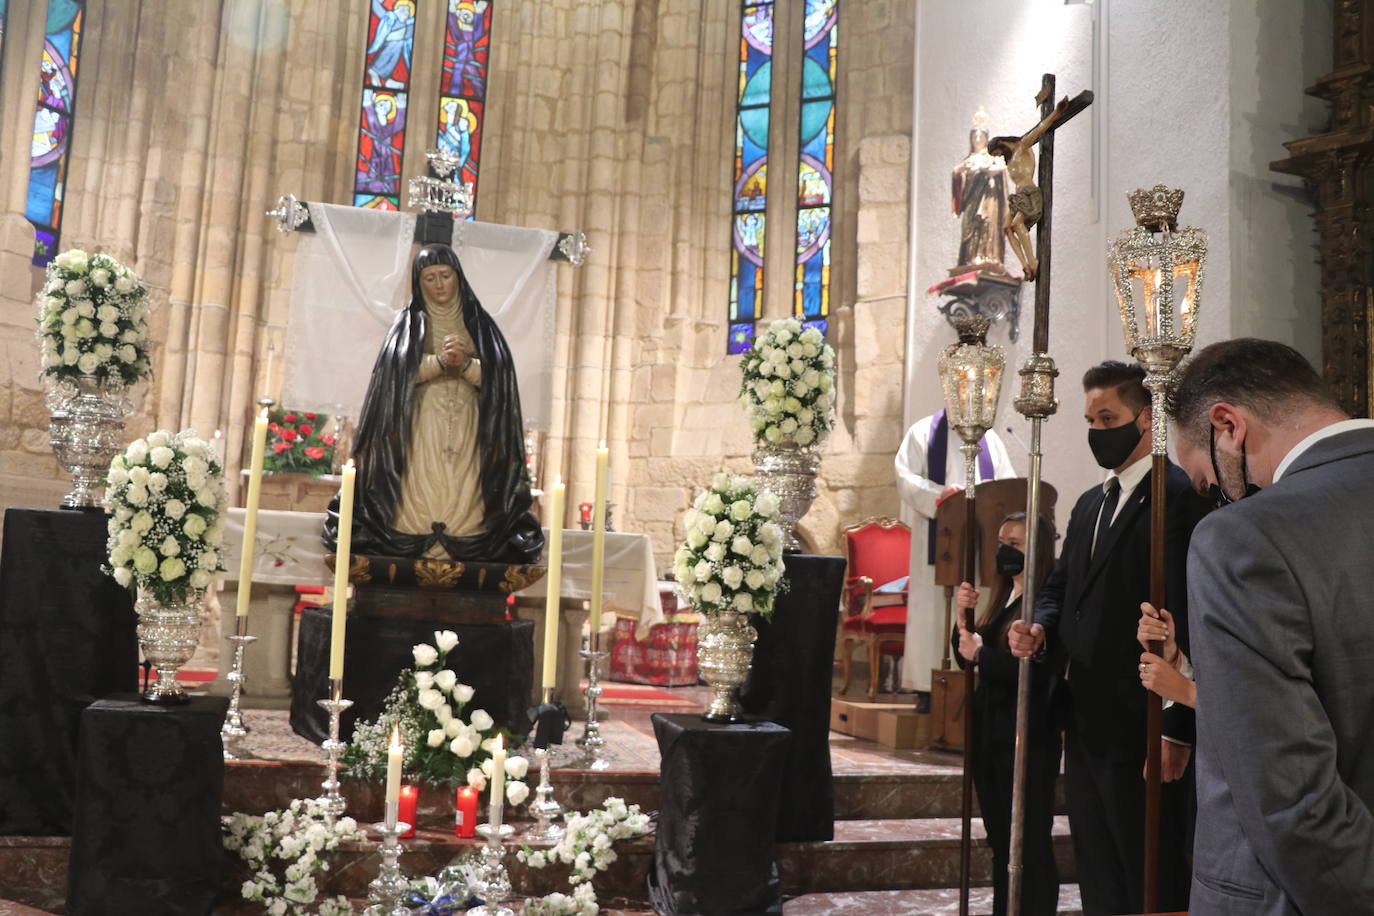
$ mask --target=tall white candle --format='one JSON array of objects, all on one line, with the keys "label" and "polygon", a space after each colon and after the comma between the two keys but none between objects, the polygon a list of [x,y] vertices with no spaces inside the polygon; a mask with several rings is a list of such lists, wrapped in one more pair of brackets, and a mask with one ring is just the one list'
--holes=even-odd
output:
[{"label": "tall white candle", "polygon": [[388,828],[395,828],[399,798],[401,773],[404,750],[399,733],[399,723],[393,729],[388,750],[388,759],[385,801],[385,817]]},{"label": "tall white candle", "polygon": [[593,510],[594,516],[592,586],[589,625],[593,638],[600,632],[603,598],[606,524],[609,477],[609,452],[603,439],[596,453],[596,477]]},{"label": "tall white candle", "polygon": [[343,667],[346,621],[348,580],[351,551],[351,535],[355,478],[356,472],[351,458],[342,469],[341,476],[338,535],[336,552],[329,671],[329,678],[342,679]]},{"label": "tall white candle", "polygon": [[246,506],[236,609],[236,615],[242,617],[248,613],[251,590],[252,569],[254,560],[256,526],[262,482],[267,424],[267,409],[263,408],[254,420],[248,487],[246,497]]},{"label": "tall white candle", "polygon": [[507,754],[502,737],[498,736],[497,741],[493,749],[492,772],[489,785],[491,793],[489,811],[489,821],[494,829],[499,829],[502,823],[503,813],[505,770],[505,765]]},{"label": "tall white candle", "polygon": [[551,688],[556,686],[559,619],[561,584],[561,569],[565,486],[557,476],[549,492],[548,511],[544,519],[549,529],[547,587],[542,682],[542,687]]}]

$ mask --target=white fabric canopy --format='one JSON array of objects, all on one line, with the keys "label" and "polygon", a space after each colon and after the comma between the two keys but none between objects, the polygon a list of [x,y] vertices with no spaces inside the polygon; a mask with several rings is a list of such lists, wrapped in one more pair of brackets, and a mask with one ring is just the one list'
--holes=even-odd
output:
[{"label": "white fabric canopy", "polygon": [[[396,311],[408,303],[416,214],[311,202],[308,207],[316,232],[301,233],[295,259],[282,399],[291,408],[358,416],[374,360]],[[553,231],[458,220],[454,232],[454,247],[477,297],[505,335],[516,367],[525,424],[545,432],[550,428],[556,287],[554,265],[548,258],[559,236]]]}]

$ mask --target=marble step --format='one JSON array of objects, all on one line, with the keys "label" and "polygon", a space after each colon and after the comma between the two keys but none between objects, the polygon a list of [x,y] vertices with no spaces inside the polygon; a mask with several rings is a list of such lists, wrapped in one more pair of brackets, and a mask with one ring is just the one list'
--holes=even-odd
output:
[{"label": "marble step", "polygon": [[[784,902],[784,916],[894,916],[955,916],[959,911],[959,893],[957,887],[925,890],[891,890],[860,892],[816,893],[803,895]],[[1058,908],[1058,916],[1082,916],[1078,886],[1074,884],[1061,884]],[[972,916],[983,916],[992,912],[993,897],[991,887],[975,887],[970,890],[969,909]]]}]

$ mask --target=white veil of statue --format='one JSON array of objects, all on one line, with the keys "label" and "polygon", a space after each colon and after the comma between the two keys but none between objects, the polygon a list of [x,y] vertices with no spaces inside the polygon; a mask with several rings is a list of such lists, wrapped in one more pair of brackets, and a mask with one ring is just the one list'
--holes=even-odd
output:
[{"label": "white veil of statue", "polygon": [[[358,415],[376,354],[397,310],[408,304],[416,214],[311,202],[309,208],[315,232],[298,232],[281,403],[293,409]],[[551,415],[557,265],[548,258],[557,240],[557,232],[470,221],[455,223],[453,245],[472,288],[507,340],[515,366],[525,425],[547,432]]]}]

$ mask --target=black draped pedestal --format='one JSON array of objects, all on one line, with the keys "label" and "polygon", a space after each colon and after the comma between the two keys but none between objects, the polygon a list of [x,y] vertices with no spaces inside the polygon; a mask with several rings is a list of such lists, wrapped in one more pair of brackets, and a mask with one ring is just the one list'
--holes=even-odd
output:
[{"label": "black draped pedestal", "polygon": [[83,709],[95,699],[112,692],[137,690],[138,657],[131,595],[99,570],[105,558],[107,516],[101,512],[12,508],[5,513],[3,550],[0,554],[0,835],[66,835],[71,832],[76,776],[78,726]]},{"label": "black draped pedestal", "polygon": [[94,702],[82,716],[78,784],[66,911],[75,916],[126,916],[145,913],[172,916],[208,913],[221,890],[223,855],[220,824],[224,768],[220,730],[228,708],[227,697],[193,697],[185,705],[165,706],[145,703],[134,694]]},{"label": "black draped pedestal", "polygon": [[787,589],[778,595],[772,622],[750,615],[759,635],[749,676],[739,695],[741,712],[778,723],[793,732],[785,764],[780,773],[781,799],[776,840],[781,841],[827,841],[833,839],[834,795],[829,747],[829,727],[833,661],[838,611],[846,565],[843,557],[803,555],[785,555]]},{"label": "black draped pedestal", "polygon": [[[350,740],[355,721],[373,721],[381,711],[402,669],[415,667],[411,647],[423,643],[432,645],[435,631],[454,630],[460,641],[448,657],[446,665],[457,673],[459,681],[475,688],[468,710],[485,709],[497,725],[523,735],[529,727],[525,712],[529,705],[534,666],[533,621],[509,621],[496,624],[456,624],[450,621],[362,616],[350,613],[347,620],[343,696],[355,704],[341,716],[341,740]],[[290,720],[294,732],[319,744],[328,737],[328,715],[316,702],[326,696],[332,610],[327,608],[305,608],[300,617],[296,673],[293,679]]]},{"label": "black draped pedestal", "polygon": [[779,777],[785,761],[790,734],[786,728],[768,721],[747,721],[731,724],[707,723],[699,715],[655,714],[652,720],[661,755],[660,811],[656,831],[654,861],[649,877],[650,896],[655,910],[660,916],[698,914],[781,913],[781,889],[772,849],[779,802]]}]

